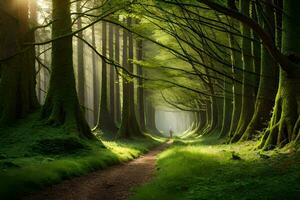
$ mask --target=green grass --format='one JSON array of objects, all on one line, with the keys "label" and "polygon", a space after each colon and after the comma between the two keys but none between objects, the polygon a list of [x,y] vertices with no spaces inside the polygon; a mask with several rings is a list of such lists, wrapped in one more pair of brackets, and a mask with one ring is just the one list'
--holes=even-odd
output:
[{"label": "green grass", "polygon": [[60,182],[63,180],[88,173],[97,169],[102,169],[115,164],[133,159],[146,152],[151,148],[164,141],[163,139],[155,138],[150,137],[128,141],[124,140],[112,141],[105,140],[99,141],[86,141],[67,133],[63,128],[55,128],[43,125],[38,119],[38,114],[33,114],[32,116],[20,121],[12,127],[7,127],[0,130],[0,199],[13,199],[28,193],[33,192],[43,187]]},{"label": "green grass", "polygon": [[[277,150],[269,152],[259,152],[253,150],[256,144],[255,142],[251,142],[232,145],[226,145],[218,144],[215,138],[203,138],[196,140],[176,140],[173,147],[160,154],[157,165],[157,176],[149,183],[135,189],[135,194],[130,200],[204,200],[225,199],[242,200],[289,199],[299,199],[300,193],[300,155],[298,152],[290,153],[289,149]],[[233,160],[232,157],[233,152],[241,158],[241,160]]]}]

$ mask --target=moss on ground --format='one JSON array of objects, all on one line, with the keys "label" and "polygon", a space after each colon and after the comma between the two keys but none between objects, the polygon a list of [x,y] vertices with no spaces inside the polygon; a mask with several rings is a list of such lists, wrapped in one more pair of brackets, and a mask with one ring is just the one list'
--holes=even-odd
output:
[{"label": "moss on ground", "polygon": [[44,125],[38,118],[38,114],[34,114],[29,117],[18,122],[13,126],[0,129],[0,195],[1,199],[14,199],[49,185],[61,182],[63,180],[76,176],[82,175],[98,169],[102,169],[115,164],[133,159],[146,152],[151,148],[164,141],[163,139],[150,137],[128,141],[124,140],[107,140],[102,138],[102,142],[98,141],[87,141],[75,136],[71,133],[67,133],[63,128],[57,128]]},{"label": "moss on ground", "polygon": [[196,140],[178,140],[174,142],[174,146],[160,154],[157,164],[157,176],[149,183],[135,189],[135,194],[130,200],[198,200],[231,199],[236,200],[283,199],[298,199],[300,195],[300,153],[289,149],[276,150],[267,152],[263,152],[254,150],[256,143],[250,142],[231,145],[224,145],[219,143],[216,138],[203,138]]}]

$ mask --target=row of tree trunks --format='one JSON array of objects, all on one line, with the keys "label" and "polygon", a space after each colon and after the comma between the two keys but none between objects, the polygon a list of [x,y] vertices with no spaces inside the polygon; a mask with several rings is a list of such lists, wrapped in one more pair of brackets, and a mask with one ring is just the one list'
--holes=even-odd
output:
[{"label": "row of tree trunks", "polygon": [[[30,6],[27,0],[15,1],[2,1],[0,5],[8,9],[4,12],[0,11],[1,21],[6,23],[1,23],[0,40],[1,44],[0,55],[1,60],[0,105],[0,124],[7,124],[25,116],[39,108],[36,93],[35,47],[27,44],[35,42],[35,32],[31,30],[29,25],[36,26],[37,15],[35,1],[30,1]],[[53,18],[52,29],[52,37],[51,74],[46,98],[41,111],[41,117],[50,125],[58,125],[64,127],[67,133],[71,133],[81,137],[91,139],[95,138],[88,125],[80,105],[85,106],[84,42],[79,38],[85,39],[82,31],[78,33],[77,48],[77,89],[75,78],[73,58],[73,39],[72,35],[60,38],[63,35],[72,34],[72,25],[70,9],[71,1],[52,0],[52,14]],[[96,54],[93,53],[92,63],[94,92],[93,109],[100,112],[94,112],[94,121],[99,129],[116,131],[115,121],[121,121],[121,113],[123,114],[120,130],[118,136],[123,137],[142,136],[135,112],[134,96],[135,92],[133,81],[123,81],[123,110],[121,111],[120,88],[119,77],[115,78],[114,66],[110,66],[110,78],[108,83],[107,76],[107,65],[105,59],[102,60],[101,96],[99,100],[98,68]],[[102,21],[102,51],[103,55],[119,62],[120,58],[119,28],[109,24],[109,38],[107,36],[107,23]],[[134,43],[132,34],[124,31],[123,38],[123,64],[133,74]],[[139,87],[138,104],[140,109],[143,113],[143,89]],[[92,25],[92,45],[96,48],[96,28]],[[138,41],[138,59],[142,60],[142,42]],[[82,5],[79,0],[75,5],[78,13],[82,13]],[[77,29],[82,29],[82,20],[79,15],[77,19]],[[144,130],[145,124],[144,116],[140,112],[139,119]],[[38,77],[38,89],[42,88],[41,72]],[[108,110],[107,85],[110,89],[110,102]],[[44,89],[48,88],[48,81],[44,75]],[[109,39],[109,54],[107,55],[107,39]],[[39,99],[42,99],[41,90],[38,90]],[[128,25],[131,26],[131,19],[128,19]],[[142,74],[141,66],[137,73]],[[39,63],[38,71],[42,67]]]},{"label": "row of tree trunks", "polygon": [[292,0],[288,1],[283,1],[283,19],[282,24],[283,28],[282,37],[282,53],[287,56],[289,60],[292,64],[280,69],[279,86],[275,102],[275,105],[270,124],[263,137],[259,146],[261,148],[266,150],[274,148],[278,146],[281,147],[294,141],[299,142],[300,114],[300,56],[299,41],[300,27],[296,25],[299,21],[298,15],[300,11],[300,2],[296,0]]},{"label": "row of tree trunks", "polygon": [[[36,80],[35,79],[35,50],[33,46],[25,46],[24,43],[32,43],[34,40],[34,32],[30,30],[29,24],[29,20],[36,20],[34,14],[31,15],[32,19],[28,19],[29,13],[29,5],[27,0],[22,1],[12,0],[8,1],[2,1],[0,4],[1,7],[6,8],[6,12],[0,10],[1,25],[0,30],[0,40],[1,44],[0,53],[0,58],[5,60],[0,63],[1,67],[0,100],[0,125],[6,125],[11,123],[15,120],[24,117],[29,113],[35,110],[38,106],[35,87]],[[31,8],[34,8],[33,4]]]}]

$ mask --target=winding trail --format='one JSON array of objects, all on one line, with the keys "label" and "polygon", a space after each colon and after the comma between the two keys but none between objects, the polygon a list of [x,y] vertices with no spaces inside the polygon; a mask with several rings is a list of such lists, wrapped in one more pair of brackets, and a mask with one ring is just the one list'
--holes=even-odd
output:
[{"label": "winding trail", "polygon": [[131,188],[147,182],[154,176],[156,159],[156,155],[171,145],[172,141],[168,141],[168,142],[152,150],[148,153],[132,161],[111,167],[107,169],[93,172],[85,176],[78,177],[70,180],[67,180],[61,183],[50,187],[34,195],[24,198],[26,200],[127,200],[132,194]]}]

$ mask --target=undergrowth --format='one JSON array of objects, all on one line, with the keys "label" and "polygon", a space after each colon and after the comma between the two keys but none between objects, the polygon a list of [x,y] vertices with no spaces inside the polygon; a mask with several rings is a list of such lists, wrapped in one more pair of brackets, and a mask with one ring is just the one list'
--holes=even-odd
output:
[{"label": "undergrowth", "polygon": [[155,138],[149,136],[142,139],[109,141],[102,138],[102,141],[88,141],[68,133],[62,128],[58,128],[46,126],[42,122],[38,120],[38,114],[34,114],[29,117],[16,123],[14,126],[4,128],[0,130],[0,199],[17,199],[21,196],[35,191],[49,185],[58,183],[64,180],[75,176],[79,176],[98,169],[102,169],[115,164],[133,159],[146,152],[151,148],[164,141],[163,139]]},{"label": "undergrowth", "polygon": [[254,150],[256,143],[252,142],[230,145],[226,145],[218,144],[216,138],[202,138],[197,140],[176,140],[173,147],[160,154],[157,163],[157,176],[149,183],[135,189],[135,194],[130,200],[211,200],[217,199],[248,200],[283,199],[287,200],[299,199],[300,193],[300,153],[288,149],[276,150],[268,152],[262,152]]}]

